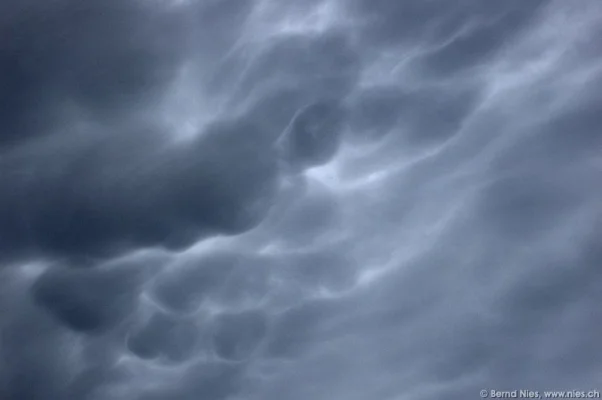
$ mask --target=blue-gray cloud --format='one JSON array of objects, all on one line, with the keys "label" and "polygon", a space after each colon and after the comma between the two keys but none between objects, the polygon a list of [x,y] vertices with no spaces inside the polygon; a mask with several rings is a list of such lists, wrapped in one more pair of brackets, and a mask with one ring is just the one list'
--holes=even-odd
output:
[{"label": "blue-gray cloud", "polygon": [[478,398],[480,390],[602,390],[602,364],[597,356],[602,325],[600,317],[602,166],[599,149],[602,144],[602,61],[599,44],[602,9],[596,2],[512,1],[490,3],[471,1],[317,0],[305,1],[235,0],[71,1],[8,0],[0,8],[0,399],[146,400],[397,399]]}]

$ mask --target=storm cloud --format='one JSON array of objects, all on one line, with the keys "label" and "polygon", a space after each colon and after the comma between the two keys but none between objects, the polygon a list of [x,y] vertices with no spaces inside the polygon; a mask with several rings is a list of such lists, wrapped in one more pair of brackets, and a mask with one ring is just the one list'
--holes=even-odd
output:
[{"label": "storm cloud", "polygon": [[602,50],[602,6],[595,2],[526,1],[266,0],[133,0],[77,1],[5,0],[0,8],[0,399],[138,400],[453,399],[479,398],[481,390],[551,390],[602,391],[601,333],[602,231]]}]

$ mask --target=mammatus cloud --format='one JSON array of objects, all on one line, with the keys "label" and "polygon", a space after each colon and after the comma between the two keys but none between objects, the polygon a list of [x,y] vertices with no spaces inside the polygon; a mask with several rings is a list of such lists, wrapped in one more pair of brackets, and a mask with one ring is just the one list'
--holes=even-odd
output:
[{"label": "mammatus cloud", "polygon": [[602,252],[599,245],[602,196],[600,154],[602,61],[599,44],[602,9],[594,0],[577,4],[549,1],[463,2],[370,0],[269,1],[265,0],[46,2],[5,0],[0,10],[0,399],[180,400],[219,399],[475,399],[481,390],[602,390],[599,350]]}]

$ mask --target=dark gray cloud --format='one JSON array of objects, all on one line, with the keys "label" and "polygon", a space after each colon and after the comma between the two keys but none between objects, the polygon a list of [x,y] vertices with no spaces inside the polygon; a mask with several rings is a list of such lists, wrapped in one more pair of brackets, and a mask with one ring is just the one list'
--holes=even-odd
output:
[{"label": "dark gray cloud", "polygon": [[[28,247],[79,255],[103,256],[110,252],[123,251],[131,247],[164,245],[170,248],[190,244],[196,237],[213,233],[236,233],[250,228],[269,207],[271,190],[275,179],[275,154],[270,145],[252,126],[236,123],[214,125],[198,140],[183,146],[171,146],[155,134],[144,132],[113,134],[71,139],[75,144],[61,143],[9,154],[2,163],[3,174],[0,183],[3,194],[0,216],[2,235],[6,238],[1,247],[11,250]],[[247,140],[241,145],[235,143],[243,137]]]},{"label": "dark gray cloud", "polygon": [[271,1],[267,0],[37,1],[6,1],[0,8],[0,399],[150,400],[391,399],[478,398],[480,390],[602,390],[598,339],[602,331],[600,301],[601,143],[602,61],[598,43],[602,10],[598,3],[438,1],[351,0]]},{"label": "dark gray cloud", "polygon": [[32,136],[65,129],[65,118],[73,107],[78,112],[112,118],[140,107],[169,81],[185,52],[187,35],[174,13],[148,7],[136,2],[120,2],[116,1],[80,3],[68,0],[59,0],[46,5],[35,1],[19,2],[9,1],[0,6],[2,15],[0,23],[2,54],[0,60],[0,72],[2,80],[0,121],[2,125],[1,144],[8,144],[25,140]]}]

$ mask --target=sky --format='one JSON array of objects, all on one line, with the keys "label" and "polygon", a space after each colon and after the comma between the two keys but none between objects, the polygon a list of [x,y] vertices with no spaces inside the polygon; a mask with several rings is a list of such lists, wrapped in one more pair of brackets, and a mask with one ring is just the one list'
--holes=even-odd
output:
[{"label": "sky", "polygon": [[357,0],[3,0],[0,4],[0,400],[476,400],[506,390],[551,390],[602,391],[602,185],[602,3],[597,1]]}]

